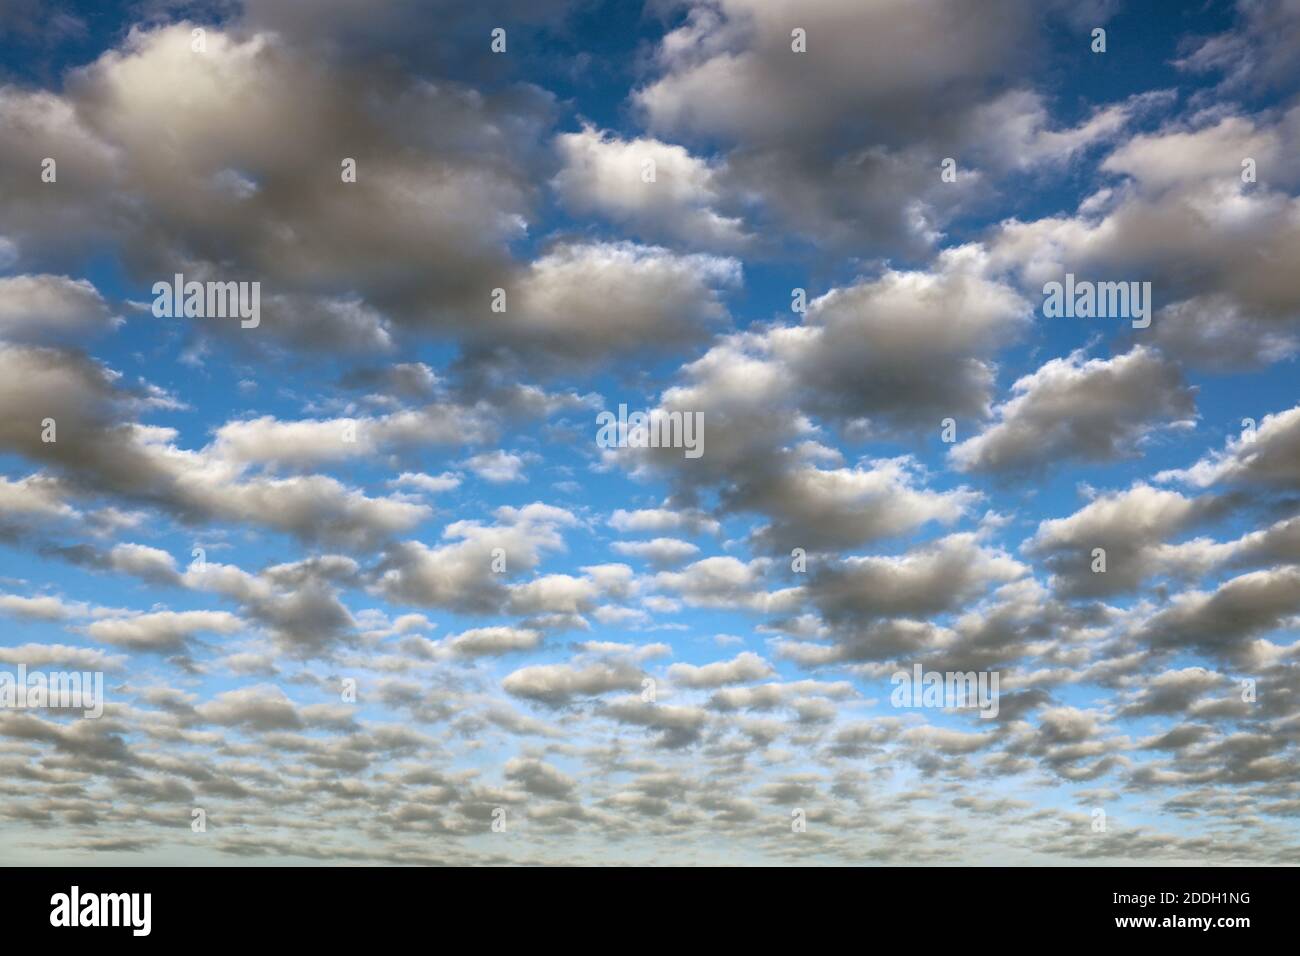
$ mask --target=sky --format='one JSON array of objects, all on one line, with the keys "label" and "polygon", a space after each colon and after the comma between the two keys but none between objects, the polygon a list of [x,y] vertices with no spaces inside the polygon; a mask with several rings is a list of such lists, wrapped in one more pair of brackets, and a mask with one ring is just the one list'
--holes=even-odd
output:
[{"label": "sky", "polygon": [[[490,864],[1009,865],[1290,864],[1300,862],[1300,407],[1295,377],[1300,325],[1300,1],[1125,3],[1114,0],[583,0],[235,2],[0,0],[0,672],[103,674],[103,714],[0,702],[0,862],[28,865]],[[914,675],[970,675],[996,690],[985,706],[898,696]],[[599,429],[620,407],[701,428],[658,447]],[[242,315],[210,297],[184,315],[159,307],[176,277],[245,294]],[[1047,307],[1053,284],[1121,290],[1088,316]]]}]

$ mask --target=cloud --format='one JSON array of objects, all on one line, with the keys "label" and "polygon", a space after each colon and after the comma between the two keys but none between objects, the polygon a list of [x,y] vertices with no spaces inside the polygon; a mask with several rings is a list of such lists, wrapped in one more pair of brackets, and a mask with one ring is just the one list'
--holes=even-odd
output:
[{"label": "cloud", "polygon": [[708,720],[708,713],[702,708],[649,703],[634,697],[620,699],[603,705],[599,713],[620,723],[643,727],[660,732],[656,746],[669,749],[676,749],[690,746],[698,741]]},{"label": "cloud", "polygon": [[1170,607],[1155,614],[1141,625],[1137,635],[1139,639],[1168,650],[1193,649],[1239,664],[1269,660],[1274,654],[1262,636],[1282,626],[1300,611],[1300,567],[1280,567],[1241,575],[1227,581],[1212,592],[1190,591],[1177,596]]},{"label": "cloud", "polygon": [[1098,107],[1075,127],[1051,130],[1052,117],[1042,95],[1030,89],[1016,89],[979,105],[971,114],[969,135],[973,152],[988,168],[1008,167],[1024,171],[1039,166],[1058,166],[1077,158],[1084,151],[1105,143],[1113,143],[1137,115],[1166,104],[1173,98],[1171,93],[1160,91],[1137,95],[1126,102]]},{"label": "cloud", "polygon": [[1240,0],[1236,3],[1237,21],[1231,29],[1202,39],[1184,56],[1174,62],[1178,68],[1195,73],[1217,72],[1223,75],[1222,85],[1229,90],[1254,89],[1285,83],[1294,77],[1300,48],[1295,39],[1300,20],[1300,12],[1286,0]]},{"label": "cloud", "polygon": [[719,293],[741,284],[741,265],[736,259],[704,254],[681,255],[662,247],[617,243],[562,243],[534,261],[506,291],[505,310],[492,325],[508,333],[511,341],[529,353],[542,352],[552,363],[571,364],[638,349],[662,350],[701,340],[729,318]]},{"label": "cloud", "polygon": [[53,665],[62,668],[85,671],[120,671],[127,659],[120,655],[111,655],[97,649],[76,647],[67,645],[38,643],[28,643],[12,647],[0,648],[0,662],[11,665],[22,664],[29,668],[41,668]]},{"label": "cloud", "polygon": [[410,487],[426,493],[436,494],[454,490],[461,485],[462,477],[453,473],[445,473],[436,476],[422,473],[404,472],[391,481],[390,485],[397,487]]},{"label": "cloud", "polygon": [[1200,488],[1220,483],[1283,489],[1300,487],[1300,405],[1290,409],[1265,416],[1256,429],[1229,439],[1224,450],[1213,452],[1187,469],[1165,471],[1156,476],[1158,481],[1178,480]]},{"label": "cloud", "polygon": [[994,377],[989,355],[1013,342],[1025,329],[1032,308],[1010,288],[969,273],[960,252],[945,256],[935,272],[887,273],[878,279],[831,291],[810,303],[805,325],[772,338],[773,351],[809,393],[809,408],[847,420],[865,417],[875,424],[905,427],[934,426],[942,417],[982,417],[988,415]]},{"label": "cloud", "polygon": [[666,567],[681,563],[699,552],[699,548],[692,543],[679,539],[660,537],[647,541],[626,542],[620,541],[612,543],[611,548],[619,554],[641,558],[658,567]]},{"label": "cloud", "polygon": [[422,408],[373,418],[283,421],[267,416],[249,420],[227,422],[216,430],[209,454],[238,466],[253,464],[299,470],[332,462],[371,456],[390,448],[439,444],[454,445],[485,440],[490,426],[478,412],[449,404],[439,403]]},{"label": "cloud", "polygon": [[268,629],[279,651],[289,656],[305,658],[328,655],[336,645],[355,637],[358,622],[339,599],[337,585],[355,585],[359,577],[359,567],[353,559],[337,556],[321,556],[267,568],[257,575],[251,575],[234,566],[209,563],[191,566],[184,575],[185,584],[194,589],[216,593],[238,601],[245,615]]},{"label": "cloud", "polygon": [[[181,517],[251,522],[314,540],[344,541],[363,546],[416,524],[431,512],[426,507],[392,499],[371,499],[331,478],[317,475],[278,479],[264,477],[241,479],[241,468],[214,459],[208,451],[185,451],[172,444],[173,430],[138,424],[134,416],[170,402],[147,389],[120,387],[117,374],[86,357],[63,351],[0,345],[0,406],[7,422],[0,426],[0,447],[62,470],[72,486],[83,485],[133,501],[158,505]],[[42,440],[49,432],[47,420],[55,422],[54,441]],[[35,405],[27,398],[34,393],[44,397]]]},{"label": "cloud", "polygon": [[577,214],[595,213],[638,230],[651,237],[664,236],[700,248],[728,249],[742,246],[750,241],[739,218],[722,215],[713,208],[720,198],[716,170],[681,146],[646,137],[624,140],[611,133],[586,126],[579,132],[558,135],[556,143],[563,165],[551,184],[563,201]]},{"label": "cloud", "polygon": [[0,513],[7,518],[51,519],[76,517],[79,512],[65,500],[66,489],[58,480],[44,474],[34,474],[15,481],[0,477]]},{"label": "cloud", "polygon": [[52,621],[64,620],[78,615],[79,609],[53,596],[43,596],[27,597],[11,594],[0,595],[0,610],[8,614],[29,619]]},{"label": "cloud", "polygon": [[1192,707],[1208,691],[1221,688],[1226,684],[1222,675],[1202,667],[1190,667],[1162,673],[1152,678],[1149,685],[1140,690],[1133,702],[1127,705],[1123,712],[1126,716],[1171,715],[1181,716],[1190,712]]},{"label": "cloud", "polygon": [[506,507],[496,510],[497,524],[487,525],[474,521],[456,521],[443,529],[447,543],[432,548],[418,541],[397,542],[388,547],[378,567],[374,589],[391,601],[421,607],[440,607],[473,613],[488,613],[499,608],[509,595],[504,578],[535,568],[543,553],[563,548],[562,528],[576,523],[576,519],[567,511],[538,503],[521,509]]},{"label": "cloud", "polygon": [[[1194,122],[1174,121],[1156,132],[1138,135],[1117,147],[1104,161],[1101,169],[1125,177],[1121,183],[1097,189],[1081,203],[1075,216],[1051,216],[1026,223],[1010,218],[996,229],[988,245],[990,269],[1014,271],[1033,290],[1070,272],[1091,280],[1150,281],[1156,310],[1149,333],[1162,348],[1215,369],[1250,368],[1294,353],[1300,304],[1286,264],[1300,261],[1300,236],[1295,209],[1298,199],[1288,191],[1299,182],[1278,157],[1293,153],[1300,140],[1300,107],[1278,115],[1253,117],[1223,111],[1200,114]],[[1243,163],[1250,158],[1256,162],[1256,181],[1247,183]],[[1237,317],[1236,336],[1225,329],[1231,315]],[[1255,253],[1268,248],[1267,264]]]},{"label": "cloud", "polygon": [[43,344],[74,341],[114,328],[116,320],[100,294],[89,281],[51,275],[21,275],[0,278],[0,338],[10,341],[32,344]]},{"label": "cloud", "polygon": [[127,544],[115,545],[107,555],[107,567],[113,570],[132,575],[147,581],[172,584],[178,584],[182,581],[176,567],[174,558],[168,553],[159,549],[137,544]]},{"label": "cloud", "polygon": [[618,509],[611,514],[608,524],[616,530],[624,532],[649,532],[684,529],[694,533],[705,531],[716,533],[719,526],[716,521],[697,513],[685,513],[664,508],[650,508],[633,510]]},{"label": "cloud", "polygon": [[236,615],[220,611],[157,611],[121,617],[111,617],[94,621],[81,627],[81,632],[93,639],[125,648],[162,652],[182,650],[198,633],[232,634],[247,626]]},{"label": "cloud", "polygon": [[576,791],[576,782],[557,768],[540,760],[513,758],[505,764],[504,773],[506,778],[518,784],[529,794],[551,799],[569,799]]},{"label": "cloud", "polygon": [[442,644],[454,655],[462,657],[495,656],[513,652],[536,649],[541,643],[542,635],[534,630],[502,626],[470,629],[448,637]]},{"label": "cloud", "polygon": [[706,558],[695,562],[678,571],[657,573],[654,579],[657,586],[679,595],[686,604],[691,607],[742,608],[758,611],[773,611],[790,608],[796,604],[799,598],[798,588],[769,592],[763,589],[764,577],[771,563],[763,558],[746,563],[730,556]]},{"label": "cloud", "polygon": [[732,659],[699,666],[684,663],[672,665],[667,673],[674,684],[693,689],[720,687],[724,685],[762,680],[775,676],[775,671],[770,664],[753,652],[743,652]]},{"label": "cloud", "polygon": [[1066,460],[1109,461],[1135,455],[1143,441],[1161,427],[1187,427],[1195,415],[1194,391],[1185,382],[1178,366],[1148,347],[1140,346],[1112,359],[1085,359],[1082,352],[1051,360],[1013,385],[1014,397],[995,409],[996,421],[989,429],[953,447],[949,454],[955,466],[962,471],[988,471],[1015,474],[1035,473]]},{"label": "cloud", "polygon": [[[1195,570],[1194,555],[1164,546],[1168,540],[1198,523],[1223,512],[1222,503],[1212,498],[1189,498],[1177,493],[1142,484],[1123,492],[1102,495],[1068,518],[1043,520],[1034,536],[1025,543],[1025,552],[1042,560],[1052,574],[1052,586],[1065,597],[1096,597],[1123,593],[1135,589],[1149,577],[1180,570]],[[1099,548],[1105,552],[1104,573],[1095,572],[1095,550]]]},{"label": "cloud", "polygon": [[470,457],[464,462],[463,466],[485,480],[496,484],[516,482],[527,480],[524,474],[525,459],[521,456],[499,450]]},{"label": "cloud", "polygon": [[206,721],[227,726],[241,726],[260,731],[275,730],[300,729],[303,725],[295,707],[283,693],[276,688],[264,687],[224,692],[196,710],[196,714]]},{"label": "cloud", "polygon": [[[486,96],[453,82],[422,83],[321,58],[283,34],[253,29],[207,29],[203,54],[192,52],[189,24],[178,24],[131,30],[122,45],[69,75],[63,94],[5,89],[0,106],[0,129],[7,141],[27,129],[26,146],[0,165],[0,181],[14,187],[44,155],[58,155],[62,164],[57,201],[52,190],[23,190],[5,224],[24,251],[48,249],[90,235],[115,243],[132,274],[151,281],[182,271],[189,277],[260,280],[279,306],[266,315],[263,328],[304,345],[386,345],[385,322],[436,328],[458,309],[487,304],[490,290],[514,268],[506,244],[520,236],[535,197],[525,172],[552,105],[538,89],[517,88]],[[357,183],[342,183],[342,159],[358,160]],[[331,174],[303,180],[299,173],[327,159]],[[163,116],[205,117],[174,123]],[[356,298],[340,297],[339,288],[354,290]],[[437,138],[420,135],[420,130],[439,129]],[[165,160],[155,147],[168,142]]]},{"label": "cloud", "polygon": [[506,676],[502,682],[503,689],[511,695],[558,707],[569,703],[576,697],[592,697],[618,690],[640,690],[643,675],[639,669],[627,663],[615,661],[607,663],[596,663],[581,667],[566,664],[534,665],[518,669]]},{"label": "cloud", "polygon": [[775,477],[770,484],[742,486],[731,501],[738,510],[755,510],[772,515],[773,523],[754,532],[757,546],[773,553],[787,553],[796,546],[809,551],[839,550],[910,532],[931,522],[951,524],[968,511],[980,496],[964,486],[951,491],[933,491],[917,485],[920,475],[913,462],[906,458],[871,462],[869,467],[826,469],[801,467]]},{"label": "cloud", "polygon": [[837,623],[862,622],[882,617],[933,617],[956,608],[989,587],[1015,580],[1028,572],[1028,568],[1005,553],[980,546],[972,534],[956,534],[896,557],[851,557],[821,568],[811,575],[807,589],[810,600],[828,621]]},{"label": "cloud", "polygon": [[[998,109],[1030,114],[1025,155],[1052,159],[1108,133],[1121,116],[1111,110],[1075,131],[1046,130],[1030,105],[1006,97],[1034,95],[1020,87],[1046,25],[1065,5],[999,0],[979,15],[953,0],[860,4],[845,0],[761,2],[754,0],[692,0],[683,21],[664,36],[656,52],[657,71],[631,98],[651,132],[728,144],[722,186],[731,195],[756,201],[777,225],[820,247],[869,254],[919,255],[936,246],[944,225],[970,198],[981,173],[967,170],[955,183],[943,183],[937,175],[942,158],[975,156],[997,121],[1019,133],[1009,117],[990,115]],[[804,30],[807,53],[795,52],[792,29]],[[1020,58],[1004,56],[1010,46],[1022,51]]]},{"label": "cloud", "polygon": [[787,707],[793,707],[810,699],[824,698],[834,700],[842,700],[854,697],[856,693],[848,682],[823,682],[811,680],[802,680],[787,683],[775,682],[749,687],[730,687],[719,689],[709,699],[709,708],[723,712],[742,710],[769,711]]}]

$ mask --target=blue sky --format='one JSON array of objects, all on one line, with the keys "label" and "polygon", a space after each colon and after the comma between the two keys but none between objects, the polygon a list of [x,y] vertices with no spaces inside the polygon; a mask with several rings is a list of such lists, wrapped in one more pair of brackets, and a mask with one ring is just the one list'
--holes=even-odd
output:
[{"label": "blue sky", "polygon": [[[330,0],[308,16],[278,2],[55,4],[0,2],[0,398],[8,406],[0,439],[0,666],[106,672],[105,717],[0,710],[0,761],[8,770],[0,855],[15,862],[888,863],[1295,862],[1300,420],[1294,375],[1300,316],[1294,3],[996,3],[713,0],[456,4]],[[620,406],[702,414],[705,453],[597,446],[595,416]],[[1000,675],[1003,713],[893,707],[890,675],[923,669]],[[1152,285],[1153,319],[1043,317],[1043,285],[1065,276]],[[179,272],[199,281],[260,283],[261,319],[154,317],[151,287]]]}]

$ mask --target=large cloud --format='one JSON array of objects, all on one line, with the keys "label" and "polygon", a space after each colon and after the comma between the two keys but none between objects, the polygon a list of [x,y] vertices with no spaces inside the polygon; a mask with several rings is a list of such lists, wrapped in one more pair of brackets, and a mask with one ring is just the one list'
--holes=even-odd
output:
[{"label": "large cloud", "polygon": [[1166,480],[1176,479],[1201,487],[1222,483],[1281,489],[1294,489],[1300,486],[1300,405],[1287,410],[1265,416],[1256,428],[1230,439],[1222,451],[1213,452],[1187,469],[1164,472],[1157,477]]},{"label": "large cloud", "polygon": [[[1099,497],[1068,518],[1045,520],[1025,546],[1028,553],[1043,560],[1053,575],[1053,585],[1065,597],[1112,595],[1132,590],[1149,577],[1181,568],[1179,558],[1189,562],[1191,555],[1164,547],[1168,539],[1222,510],[1219,502],[1209,497],[1190,499],[1174,492],[1139,485],[1124,492]],[[1094,572],[1094,552],[1098,547],[1105,552],[1104,572]]]},{"label": "large cloud", "polygon": [[56,343],[62,341],[77,341],[113,327],[114,318],[103,298],[89,281],[51,275],[21,275],[0,279],[0,337],[8,341],[30,343]]},{"label": "large cloud", "polygon": [[[1101,168],[1126,178],[1087,197],[1074,216],[1054,216],[1028,222],[1009,220],[996,231],[989,248],[993,267],[1015,270],[1032,289],[1072,272],[1084,280],[1150,281],[1156,312],[1149,334],[1167,349],[1210,367],[1243,367],[1274,360],[1296,352],[1300,291],[1293,278],[1300,263],[1299,199],[1293,194],[1300,178],[1283,157],[1294,153],[1300,141],[1300,107],[1278,117],[1209,114],[1134,137],[1109,155]],[[1253,160],[1257,181],[1244,182],[1244,161]]]},{"label": "large cloud", "polygon": [[643,232],[652,238],[665,236],[694,246],[725,249],[743,245],[750,241],[738,217],[722,215],[712,207],[720,200],[716,171],[682,147],[651,138],[623,139],[587,126],[578,132],[559,135],[556,142],[564,165],[551,184],[566,204],[579,214],[595,213]]},{"label": "large cloud", "polygon": [[[503,285],[513,266],[506,244],[522,235],[534,192],[524,172],[550,108],[548,98],[535,89],[510,89],[489,97],[452,83],[420,83],[393,72],[356,69],[298,49],[282,34],[207,29],[204,51],[193,51],[188,24],[132,31],[122,46],[69,76],[63,95],[0,89],[0,135],[23,144],[0,160],[0,186],[8,196],[6,230],[33,258],[90,237],[112,242],[144,285],[182,271],[188,278],[261,281],[272,308],[266,326],[301,342],[338,342],[341,323],[366,322],[370,340],[383,317],[420,326],[446,324],[458,309],[488,309],[490,289]],[[58,184],[29,189],[46,155],[62,163]],[[340,164],[346,157],[357,160],[357,182],[343,183]],[[358,296],[372,311],[340,314],[348,298]]]},{"label": "large cloud", "polygon": [[567,511],[538,503],[519,509],[504,507],[497,511],[498,524],[486,525],[476,521],[457,521],[447,526],[443,535],[447,542],[431,548],[418,541],[401,541],[390,546],[378,567],[374,586],[377,592],[398,603],[426,607],[441,607],[483,614],[500,608],[509,596],[509,579],[537,567],[543,552],[560,550],[564,545],[561,529],[577,522]]},{"label": "large cloud", "polygon": [[949,456],[960,470],[1029,474],[1073,458],[1088,461],[1110,461],[1138,454],[1142,441],[1160,427],[1189,426],[1195,413],[1194,392],[1184,381],[1180,368],[1153,350],[1141,346],[1112,359],[1086,359],[1081,352],[1050,361],[1013,385],[1014,396],[996,409],[996,422],[987,430],[953,447]]},{"label": "large cloud", "polygon": [[[863,4],[849,1],[694,0],[683,23],[664,37],[656,54],[659,74],[634,93],[634,101],[652,131],[730,143],[725,185],[737,195],[758,197],[778,220],[812,242],[837,249],[926,251],[940,239],[939,227],[966,201],[980,176],[964,166],[969,160],[993,155],[984,147],[995,128],[1002,143],[1021,141],[1027,164],[1067,156],[1086,142],[1113,132],[1123,115],[1113,114],[1069,134],[1045,130],[1040,100],[1017,84],[1035,55],[1043,22],[1061,5],[999,0],[978,10],[952,0]],[[939,163],[944,157],[959,157],[964,170],[956,185],[939,180]],[[793,52],[793,30],[805,30],[807,53]]]}]

